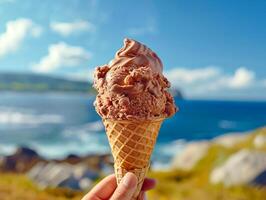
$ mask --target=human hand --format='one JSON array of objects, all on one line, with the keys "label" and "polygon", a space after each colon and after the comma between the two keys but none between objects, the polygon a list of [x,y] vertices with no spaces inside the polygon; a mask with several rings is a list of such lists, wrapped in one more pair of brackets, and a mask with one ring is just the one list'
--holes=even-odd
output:
[{"label": "human hand", "polygon": [[[133,194],[137,186],[137,178],[133,173],[129,172],[124,176],[119,185],[117,185],[115,175],[113,174],[105,178],[100,182],[87,194],[81,199],[84,200],[131,200],[133,196]],[[145,192],[154,188],[156,184],[155,180],[146,178],[144,181],[141,192],[140,193],[140,200],[144,200],[145,198]]]}]

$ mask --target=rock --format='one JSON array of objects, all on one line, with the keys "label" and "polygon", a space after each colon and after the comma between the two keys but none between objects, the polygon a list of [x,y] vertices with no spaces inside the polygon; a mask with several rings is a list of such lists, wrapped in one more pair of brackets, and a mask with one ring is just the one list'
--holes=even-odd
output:
[{"label": "rock", "polygon": [[230,148],[234,146],[238,143],[240,143],[246,140],[249,135],[248,135],[244,133],[228,133],[230,134],[225,134],[217,137],[213,139],[213,142],[217,144],[221,145],[225,147]]},{"label": "rock", "polygon": [[13,155],[3,157],[0,163],[0,171],[7,172],[15,172],[22,173],[27,171],[33,166],[37,163],[41,161],[44,161],[44,159],[39,156],[35,151],[29,148],[25,147],[19,147]]},{"label": "rock", "polygon": [[86,178],[82,178],[79,182],[79,185],[80,189],[85,190],[89,188],[90,188],[90,187],[92,184],[93,183],[91,179]]},{"label": "rock", "polygon": [[242,150],[232,155],[222,166],[221,166],[213,170],[210,176],[210,182],[214,184],[222,183],[226,186],[231,186],[245,184],[265,184],[266,162],[266,153],[262,152],[247,150]]},{"label": "rock", "polygon": [[209,148],[210,144],[208,141],[200,141],[196,142],[193,142],[188,144],[182,152],[173,159],[171,166],[171,168],[178,169],[187,170],[191,170],[206,154]]},{"label": "rock", "polygon": [[175,88],[171,88],[170,90],[170,94],[171,93],[173,97],[180,99],[183,99],[183,97],[184,99],[183,94],[180,89]]},{"label": "rock", "polygon": [[257,135],[254,139],[253,143],[256,148],[259,148],[266,147],[266,135]]},{"label": "rock", "polygon": [[41,173],[43,175],[40,180],[41,185],[45,187],[49,186],[56,187],[63,183],[65,181],[72,178],[71,169],[71,168],[70,164],[62,163],[59,164],[55,163],[48,163],[47,165]]},{"label": "rock", "polygon": [[111,155],[109,154],[105,154],[107,155],[90,155],[85,157],[84,159],[84,163],[85,163],[89,166],[90,166],[91,169],[97,170],[101,169],[100,170],[106,165],[111,165],[112,167],[113,163],[113,160]]},{"label": "rock", "polygon": [[82,179],[83,177],[87,177],[94,180],[94,179],[98,178],[99,174],[95,170],[89,169],[87,165],[83,163],[82,163],[78,165],[76,165],[73,169],[73,173],[74,177],[78,179]]},{"label": "rock", "polygon": [[81,189],[79,184],[79,180],[75,179],[73,176],[69,176],[69,177],[58,184],[56,185],[52,185],[56,187],[66,188],[70,188],[74,190],[79,190]]},{"label": "rock", "polygon": [[266,186],[266,170],[263,172],[254,179],[252,183],[256,184],[257,185],[261,185]]},{"label": "rock", "polygon": [[76,164],[82,161],[82,157],[79,156],[74,154],[72,154],[68,155],[64,160],[63,158],[63,162],[66,162],[72,164]]},{"label": "rock", "polygon": [[0,166],[2,166],[2,164],[4,161],[4,156],[1,156],[0,154]]},{"label": "rock", "polygon": [[38,177],[41,173],[42,170],[46,164],[42,162],[39,162],[41,163],[37,163],[28,173],[28,176],[32,179],[38,179]]},{"label": "rock", "polygon": [[98,155],[91,155],[85,156],[83,157],[72,154],[71,154],[64,159],[60,160],[54,160],[57,162],[64,163],[77,164],[81,163],[85,164],[90,167],[89,168],[94,170],[96,171],[100,171],[104,166],[108,165],[112,166],[113,162],[112,160],[112,156],[110,154]]},{"label": "rock", "polygon": [[78,190],[86,188],[88,188],[92,181],[99,177],[99,175],[96,171],[89,169],[87,165],[83,163],[77,164],[78,165],[74,165],[67,163],[62,163],[51,162],[47,163],[39,163],[30,170],[27,175],[34,181],[39,185],[44,188],[49,187],[65,187]]},{"label": "rock", "polygon": [[33,150],[27,147],[20,147],[16,150],[15,155],[20,156],[35,157],[39,155]]}]

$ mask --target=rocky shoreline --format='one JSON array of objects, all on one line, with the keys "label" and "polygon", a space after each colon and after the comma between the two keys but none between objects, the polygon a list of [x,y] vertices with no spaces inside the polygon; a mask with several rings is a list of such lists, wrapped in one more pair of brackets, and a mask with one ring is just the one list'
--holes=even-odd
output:
[{"label": "rocky shoreline", "polygon": [[49,160],[42,157],[35,151],[27,147],[19,147],[14,154],[8,156],[4,156],[0,157],[0,173],[12,173],[25,174],[43,188],[48,187],[64,187],[79,190],[81,190],[89,187],[91,183],[101,176],[111,173],[112,169],[113,161],[111,155],[106,154],[100,155],[90,155],[82,157],[75,155],[70,155],[63,159],[55,159]]},{"label": "rocky shoreline", "polygon": [[[181,172],[185,174],[190,174],[202,172],[207,173],[208,182],[213,185],[217,184],[221,184],[227,187],[242,185],[255,185],[266,186],[266,127],[247,133],[231,133],[220,136],[211,140],[197,141],[188,143],[182,152],[174,157],[170,165],[169,172]],[[19,147],[13,155],[5,156],[0,157],[0,173],[10,173],[25,174],[41,188],[51,187],[55,188],[59,187],[77,190],[85,190],[91,187],[96,180],[108,174],[112,173],[113,169],[113,161],[112,156],[107,154],[101,155],[89,155],[82,157],[75,155],[70,155],[63,159],[59,160],[48,160],[42,157],[35,151],[27,147]]]},{"label": "rocky shoreline", "polygon": [[187,171],[192,171],[203,161],[210,156],[216,150],[216,158],[212,159],[211,168],[209,172],[209,182],[212,184],[222,184],[227,187],[229,186],[248,185],[253,185],[266,186],[266,127],[262,128],[258,129],[254,132],[238,133],[231,133],[219,136],[211,140],[198,141],[189,143],[185,148],[182,153],[174,158],[172,164],[172,169],[177,169]]}]

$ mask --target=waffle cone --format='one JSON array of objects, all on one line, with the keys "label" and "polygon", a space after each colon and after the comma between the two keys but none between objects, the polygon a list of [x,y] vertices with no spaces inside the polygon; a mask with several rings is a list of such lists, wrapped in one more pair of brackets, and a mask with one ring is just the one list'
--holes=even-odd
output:
[{"label": "waffle cone", "polygon": [[159,118],[154,120],[144,121],[122,120],[111,120],[107,119],[103,120],[106,130],[107,135],[114,159],[114,166],[117,182],[118,184],[127,172],[132,172],[137,176],[138,180],[137,188],[134,194],[133,199],[137,199],[139,195],[142,185],[150,165],[150,158],[155,145],[159,130],[164,119],[165,118]]}]

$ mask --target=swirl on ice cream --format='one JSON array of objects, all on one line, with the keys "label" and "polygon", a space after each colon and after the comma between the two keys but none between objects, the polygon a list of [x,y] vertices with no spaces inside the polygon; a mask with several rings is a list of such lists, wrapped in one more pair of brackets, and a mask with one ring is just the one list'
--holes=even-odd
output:
[{"label": "swirl on ice cream", "polygon": [[131,39],[124,39],[124,46],[116,54],[114,59],[110,63],[96,68],[94,76],[94,86],[98,92],[95,103],[96,110],[101,117],[105,119],[124,120],[150,120],[156,118],[165,118],[174,115],[177,110],[172,96],[167,90],[170,86],[169,81],[162,75],[163,66],[159,57],[150,49],[146,46],[138,42]]}]

